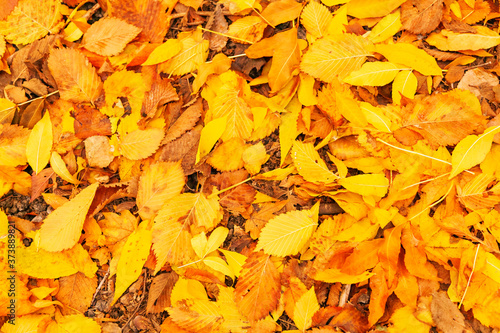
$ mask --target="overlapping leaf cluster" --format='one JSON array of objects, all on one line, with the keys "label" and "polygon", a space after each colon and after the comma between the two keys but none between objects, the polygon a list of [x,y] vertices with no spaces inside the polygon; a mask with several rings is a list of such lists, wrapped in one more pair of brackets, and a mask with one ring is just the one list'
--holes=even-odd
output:
[{"label": "overlapping leaf cluster", "polygon": [[[99,332],[107,324],[103,316],[128,293],[133,293],[141,276],[151,276],[145,312],[169,314],[161,324],[162,332],[273,332],[281,329],[286,315],[300,332],[333,332],[338,328],[351,332],[377,331],[460,332],[472,325],[483,330],[500,329],[500,249],[499,122],[494,108],[500,103],[496,63],[491,59],[500,43],[498,32],[498,4],[482,0],[328,0],[299,3],[293,0],[261,1],[226,0],[214,3],[210,12],[198,10],[205,4],[195,0],[100,1],[92,7],[79,0],[10,0],[1,3],[0,9],[0,65],[3,96],[0,100],[0,196],[12,190],[35,199],[42,195],[53,211],[32,221],[0,213],[2,236],[0,315],[7,316],[8,222],[16,223],[17,324],[3,323],[2,332],[60,332],[77,328],[83,332]],[[94,319],[83,315],[101,297],[107,308]],[[92,18],[96,10],[105,16],[97,20]]]}]

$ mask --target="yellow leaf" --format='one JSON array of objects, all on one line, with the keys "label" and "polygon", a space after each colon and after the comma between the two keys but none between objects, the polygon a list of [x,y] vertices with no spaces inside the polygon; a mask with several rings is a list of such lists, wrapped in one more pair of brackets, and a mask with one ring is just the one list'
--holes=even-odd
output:
[{"label": "yellow leaf", "polygon": [[247,332],[247,327],[251,324],[245,318],[239,311],[235,301],[234,292],[234,288],[222,286],[219,286],[219,292],[217,298],[217,302],[220,308],[220,313],[223,317],[224,321],[222,324],[222,329],[226,332],[243,333]]},{"label": "yellow leaf", "polygon": [[268,25],[258,16],[246,16],[236,20],[229,26],[228,30],[227,35],[236,37],[238,42],[240,42],[243,44],[252,44],[261,40],[263,36],[264,30]]},{"label": "yellow leaf", "polygon": [[36,175],[49,163],[51,147],[52,149],[53,140],[52,123],[48,112],[46,112],[42,119],[37,122],[31,132],[26,147],[26,154],[28,162]]},{"label": "yellow leaf", "polygon": [[319,271],[314,275],[314,279],[317,280],[330,283],[334,283],[339,282],[343,284],[353,284],[368,280],[368,279],[375,274],[370,272],[366,271],[358,275],[351,275],[344,273],[342,273],[340,269],[327,269]]},{"label": "yellow leaf", "polygon": [[55,210],[44,220],[40,232],[40,248],[44,249],[51,252],[58,252],[73,247],[79,240],[87,212],[92,202],[99,184],[100,183],[94,183],[83,190],[79,193],[71,200]]},{"label": "yellow leaf", "polygon": [[249,138],[252,132],[254,126],[253,121],[253,115],[250,107],[243,97],[250,98],[251,91],[245,79],[240,76],[233,71],[229,71],[222,74],[218,77],[223,83],[217,90],[217,95],[210,105],[209,101],[210,109],[207,114],[205,120],[211,121],[211,120],[227,116],[226,128],[221,137],[222,140],[225,141],[233,137],[238,137],[245,140]]},{"label": "yellow leaf", "polygon": [[211,62],[201,64],[198,68],[198,73],[196,77],[193,82],[192,88],[195,93],[199,91],[200,88],[204,85],[208,78],[212,74],[222,74],[230,69],[232,60],[222,53],[218,53],[213,57]]},{"label": "yellow leaf", "polygon": [[350,0],[347,5],[348,10],[347,14],[354,17],[359,18],[382,17],[387,15],[400,6],[406,0]]},{"label": "yellow leaf", "polygon": [[17,254],[19,257],[17,264],[17,269],[24,274],[38,278],[58,278],[64,276],[68,276],[77,273],[78,271],[63,253],[52,253],[41,249],[37,252],[36,245],[25,248],[24,246],[18,246],[17,250]]},{"label": "yellow leaf", "polygon": [[294,0],[277,0],[279,1],[272,2],[260,13],[265,19],[269,23],[274,26],[296,19],[300,13],[302,9],[302,5]]},{"label": "yellow leaf", "polygon": [[135,114],[139,115],[141,110],[145,93],[148,89],[141,74],[131,71],[124,70],[115,72],[107,78],[103,85],[105,92],[105,100],[108,107],[112,107],[114,103],[118,102],[119,97],[126,97],[132,110],[132,116]]},{"label": "yellow leaf", "polygon": [[400,11],[399,9],[392,13],[387,15],[382,18],[373,28],[367,38],[374,43],[378,43],[382,42],[395,35],[399,31],[402,26],[400,15]]},{"label": "yellow leaf", "polygon": [[314,88],[315,80],[313,77],[303,73],[301,73],[300,76],[301,81],[297,95],[299,100],[302,105],[307,106],[317,105],[317,97]]},{"label": "yellow leaf", "polygon": [[401,94],[408,98],[413,99],[417,89],[418,83],[416,76],[411,71],[403,70],[397,74],[393,82],[392,91],[393,104],[400,104],[401,98]]},{"label": "yellow leaf", "polygon": [[200,140],[196,157],[196,164],[205,156],[209,153],[215,144],[219,139],[225,131],[226,127],[227,119],[227,115],[219,118],[214,119],[205,125],[201,131]]},{"label": "yellow leaf", "polygon": [[4,98],[0,98],[0,124],[10,124],[12,121],[14,117],[17,108],[15,103],[14,103],[9,100]]},{"label": "yellow leaf", "polygon": [[282,114],[281,119],[281,123],[279,127],[279,138],[281,153],[281,160],[280,165],[282,166],[287,156],[295,141],[295,139],[299,133],[299,131],[297,127],[297,123],[302,106],[297,98],[293,98],[287,107],[288,113]]},{"label": "yellow leaf", "polygon": [[474,27],[476,31],[476,34],[468,33],[459,33],[444,29],[437,33],[433,33],[428,36],[426,40],[429,44],[436,47],[441,50],[446,51],[475,50],[488,49],[497,45],[500,44],[500,36],[494,31],[487,28],[487,27],[478,25]]},{"label": "yellow leaf", "polygon": [[314,77],[326,82],[332,82],[337,76],[342,79],[349,75],[353,70],[358,70],[365,61],[367,56],[373,54],[368,50],[371,43],[363,37],[352,34],[344,34],[333,36],[327,36],[314,42],[303,57],[300,67],[302,71],[309,74]]},{"label": "yellow leaf", "polygon": [[226,260],[231,270],[237,278],[238,277],[239,277],[243,266],[247,257],[237,252],[225,250],[223,249],[217,249],[223,253]]},{"label": "yellow leaf", "polygon": [[327,26],[327,31],[329,35],[342,34],[346,32],[346,26],[348,25],[347,12],[347,6],[342,6],[336,11],[334,16],[333,18],[329,23],[328,28]]},{"label": "yellow leaf", "polygon": [[26,147],[31,131],[20,126],[14,125],[0,125],[0,157],[1,165],[16,167],[16,166],[26,164],[27,160],[26,151]]},{"label": "yellow leaf", "polygon": [[243,151],[242,158],[244,165],[245,169],[252,175],[259,173],[263,164],[266,163],[270,156],[266,152],[265,147],[261,141],[255,145],[250,146]]},{"label": "yellow leaf", "polygon": [[180,162],[161,162],[153,164],[142,173],[139,182],[139,186],[137,194],[137,202],[138,212],[142,219],[151,219],[169,199],[173,198],[180,194],[185,184],[185,179],[182,167]]},{"label": "yellow leaf", "polygon": [[190,299],[180,303],[175,307],[171,307],[167,308],[168,313],[174,322],[180,327],[191,332],[218,332],[219,328],[223,321],[219,308],[216,303],[208,300]]},{"label": "yellow leaf", "polygon": [[146,221],[139,225],[137,229],[129,236],[121,252],[118,264],[116,276],[115,291],[113,302],[114,304],[127,289],[140,275],[145,262],[149,254],[152,241],[152,231],[147,229],[148,222]]},{"label": "yellow leaf", "polygon": [[232,279],[234,279],[234,274],[225,261],[218,257],[212,256],[208,256],[203,259],[203,263],[209,267],[223,274],[228,276]]},{"label": "yellow leaf", "polygon": [[38,332],[38,328],[41,322],[51,319],[49,315],[23,315],[25,316],[20,316],[16,318],[14,324],[12,324],[7,321],[1,328],[2,333],[15,333],[34,332]]},{"label": "yellow leaf", "polygon": [[101,333],[101,326],[91,318],[86,317],[82,314],[76,314],[74,315],[62,316],[58,316],[56,319],[57,322],[51,322],[46,329],[46,332],[55,333],[63,333],[67,332],[82,333]]},{"label": "yellow leaf", "polygon": [[154,49],[152,53],[148,56],[147,60],[142,64],[144,66],[149,65],[153,65],[161,63],[170,59],[179,53],[182,49],[182,45],[180,41],[176,39],[167,39],[167,41]]},{"label": "yellow leaf", "polygon": [[170,265],[181,265],[186,263],[193,259],[195,255],[191,245],[191,234],[184,226],[184,225],[173,219],[167,219],[160,213],[155,219],[155,224],[152,229],[153,235],[153,248],[157,261],[154,274],[157,274],[167,261]]},{"label": "yellow leaf", "polygon": [[102,82],[95,69],[84,55],[75,49],[65,48],[61,49],[52,49],[48,61],[48,66],[57,84],[61,98],[70,101],[78,103],[81,102],[94,102],[100,95],[102,88]]},{"label": "yellow leaf", "polygon": [[388,189],[389,183],[388,179],[382,174],[362,174],[341,179],[337,182],[348,190],[362,195],[367,196],[373,195],[378,197],[382,197],[386,194]]},{"label": "yellow leaf", "polygon": [[493,138],[496,133],[500,132],[500,125],[495,127],[489,127],[484,133],[479,136],[474,135],[470,135],[461,140],[456,146],[452,154],[452,170],[448,179],[451,179],[463,171],[472,167],[482,162],[488,153],[491,147]]},{"label": "yellow leaf", "polygon": [[376,52],[381,54],[392,63],[408,66],[414,69],[424,75],[442,75],[442,69],[437,65],[436,59],[423,50],[418,48],[412,44],[406,43],[398,43],[396,44],[377,44],[375,50]]},{"label": "yellow leaf", "polygon": [[134,160],[138,160],[146,158],[150,156],[155,153],[159,146],[162,140],[165,132],[161,129],[155,128],[150,128],[143,130],[138,129],[126,135],[120,142],[119,148],[123,156],[129,159]]},{"label": "yellow leaf", "polygon": [[54,151],[51,155],[50,159],[50,163],[51,167],[57,175],[61,177],[64,180],[68,182],[74,184],[78,184],[79,182],[77,178],[70,174],[70,173],[67,168],[65,163],[62,158],[58,153]]},{"label": "yellow leaf", "polygon": [[293,316],[294,321],[298,328],[303,332],[312,326],[312,318],[315,313],[320,309],[314,288],[314,286],[301,296],[297,302],[294,307]]},{"label": "yellow leaf", "polygon": [[339,178],[333,172],[329,170],[325,163],[321,158],[318,152],[314,148],[313,143],[304,143],[296,140],[292,148],[291,155],[298,173],[307,181],[318,183],[331,183]]},{"label": "yellow leaf", "polygon": [[189,299],[208,300],[207,293],[203,285],[198,281],[193,279],[189,279],[182,277],[180,277],[175,284],[172,290],[171,299],[171,304],[175,306],[181,301],[184,300]]},{"label": "yellow leaf", "polygon": [[126,45],[136,37],[140,33],[141,29],[122,20],[112,17],[108,17],[102,19],[91,25],[84,35],[81,44],[84,47],[88,50],[103,56],[112,56],[117,55],[122,52]]},{"label": "yellow leaf", "polygon": [[247,146],[242,138],[234,137],[224,142],[216,147],[207,160],[207,163],[218,170],[223,171],[234,171],[242,168],[244,165],[242,158],[243,153]]},{"label": "yellow leaf", "polygon": [[415,317],[415,310],[410,306],[406,306],[395,310],[391,317],[389,321],[393,324],[388,328],[388,333],[393,333],[409,331],[417,333],[429,333],[431,326],[422,322]]},{"label": "yellow leaf", "polygon": [[327,28],[329,24],[333,17],[330,11],[325,6],[320,3],[312,1],[303,9],[301,16],[301,22],[306,29],[308,33],[317,38],[322,37],[327,32]]},{"label": "yellow leaf", "polygon": [[181,50],[175,56],[158,66],[158,70],[171,75],[182,75],[194,71],[196,67],[205,62],[208,55],[209,41],[202,38],[202,30],[197,30],[193,32],[181,33],[178,35],[178,39],[182,46]]},{"label": "yellow leaf", "polygon": [[212,252],[218,249],[224,242],[228,234],[229,230],[224,227],[218,227],[212,232],[208,240],[207,239],[204,232],[202,232],[191,239],[191,243],[194,250],[197,255],[202,259]]},{"label": "yellow leaf", "polygon": [[390,62],[368,62],[364,64],[359,70],[351,72],[343,81],[352,85],[365,86],[383,86],[393,81],[397,74],[402,68],[401,67]]},{"label": "yellow leaf", "polygon": [[390,133],[392,132],[391,129],[392,124],[390,119],[386,116],[384,114],[379,108],[372,105],[366,102],[360,102],[360,108],[364,115],[367,121],[371,124],[377,129],[383,132]]},{"label": "yellow leaf", "polygon": [[263,249],[265,253],[276,256],[296,255],[305,245],[312,235],[318,223],[319,201],[310,210],[292,211],[279,215],[268,221],[266,225],[262,228],[256,250]]},{"label": "yellow leaf", "polygon": [[49,33],[56,34],[62,26],[59,25],[62,18],[60,11],[60,2],[56,0],[42,0],[38,1],[20,0],[14,9],[4,21],[0,21],[0,34],[4,35],[6,40],[13,44],[28,44],[43,37]]}]

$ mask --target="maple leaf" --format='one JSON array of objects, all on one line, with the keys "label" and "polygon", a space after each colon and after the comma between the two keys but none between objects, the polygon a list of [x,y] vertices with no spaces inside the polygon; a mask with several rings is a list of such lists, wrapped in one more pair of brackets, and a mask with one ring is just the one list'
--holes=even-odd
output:
[{"label": "maple leaf", "polygon": [[279,274],[270,257],[262,252],[253,252],[246,260],[235,288],[235,301],[241,314],[248,318],[252,322],[262,319],[267,316],[270,312],[275,310],[278,305],[280,290],[280,283]]}]

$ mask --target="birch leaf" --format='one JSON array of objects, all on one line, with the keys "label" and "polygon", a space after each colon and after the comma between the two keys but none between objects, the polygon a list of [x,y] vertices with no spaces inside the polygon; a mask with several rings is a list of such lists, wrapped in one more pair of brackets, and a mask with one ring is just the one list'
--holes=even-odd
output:
[{"label": "birch leaf", "polygon": [[149,157],[151,155],[157,150],[163,138],[164,134],[163,130],[156,128],[152,128],[143,130],[138,129],[126,135],[120,142],[119,148],[124,157],[128,158],[132,160],[137,160]]},{"label": "birch leaf", "polygon": [[313,36],[317,38],[323,37],[324,34],[326,34],[327,28],[333,17],[331,13],[326,6],[318,2],[312,1],[303,9],[301,16],[301,22],[309,33]]},{"label": "birch leaf", "polygon": [[256,250],[262,249],[270,255],[281,256],[295,255],[303,248],[312,235],[318,223],[319,202],[309,210],[292,211],[279,215],[271,220],[262,228]]},{"label": "birch leaf", "polygon": [[395,44],[378,44],[375,49],[377,53],[381,54],[391,62],[407,66],[414,69],[424,75],[442,75],[442,70],[438,65],[435,58],[430,55],[426,52],[409,43],[399,43]]},{"label": "birch leaf", "polygon": [[293,313],[294,317],[294,321],[298,329],[304,332],[304,331],[311,327],[312,323],[312,318],[315,313],[320,309],[314,288],[314,286],[301,296],[295,305]]},{"label": "birch leaf", "polygon": [[316,183],[331,183],[339,178],[331,171],[330,171],[315,149],[312,143],[304,143],[300,141],[295,141],[291,151],[291,155],[298,173],[308,181]]},{"label": "birch leaf", "polygon": [[344,35],[327,36],[314,42],[304,55],[300,66],[301,70],[309,74],[314,77],[326,82],[332,82],[337,76],[340,80],[346,77],[353,71],[358,70],[365,61],[367,56],[371,56],[372,52],[368,50],[371,43],[363,37],[352,34],[342,34]]}]

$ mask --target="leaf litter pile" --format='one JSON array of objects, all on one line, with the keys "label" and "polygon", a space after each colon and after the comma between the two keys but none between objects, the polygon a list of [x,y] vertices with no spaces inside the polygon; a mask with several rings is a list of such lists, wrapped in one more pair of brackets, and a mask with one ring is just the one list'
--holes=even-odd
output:
[{"label": "leaf litter pile", "polygon": [[311,0],[300,3],[293,0],[177,0],[82,0],[5,0],[0,2],[0,181],[1,261],[0,298],[1,332],[358,332],[498,332],[500,325],[500,161],[499,13],[496,0]]}]

